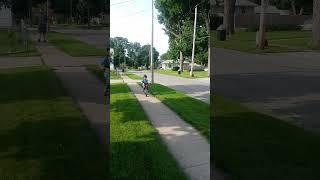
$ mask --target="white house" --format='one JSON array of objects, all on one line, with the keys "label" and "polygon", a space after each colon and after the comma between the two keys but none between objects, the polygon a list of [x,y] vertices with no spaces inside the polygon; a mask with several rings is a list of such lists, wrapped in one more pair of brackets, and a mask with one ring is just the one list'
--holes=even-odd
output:
[{"label": "white house", "polygon": [[[161,69],[172,69],[174,67],[179,67],[180,65],[181,64],[177,61],[171,60],[164,60],[166,61],[162,61],[161,64]],[[188,68],[188,67],[190,63],[188,61],[184,61],[183,68],[184,66],[184,69]]]},{"label": "white house", "polygon": [[10,8],[0,7],[0,28],[7,28],[12,26],[13,24],[13,15]]}]

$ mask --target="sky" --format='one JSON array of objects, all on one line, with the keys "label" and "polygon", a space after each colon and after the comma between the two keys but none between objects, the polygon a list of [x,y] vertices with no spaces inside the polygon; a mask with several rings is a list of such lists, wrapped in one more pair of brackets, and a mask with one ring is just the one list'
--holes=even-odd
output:
[{"label": "sky", "polygon": [[[110,11],[110,19],[111,23],[110,30],[110,37],[123,37],[127,38],[131,42],[138,42],[142,45],[151,44],[151,19],[152,11],[151,6],[152,0],[111,0],[110,3],[111,8]],[[156,8],[154,8],[154,47],[159,51],[160,55],[164,53],[168,50],[168,41],[169,37],[165,33],[162,28],[165,28],[158,23],[157,16],[158,12]]]}]

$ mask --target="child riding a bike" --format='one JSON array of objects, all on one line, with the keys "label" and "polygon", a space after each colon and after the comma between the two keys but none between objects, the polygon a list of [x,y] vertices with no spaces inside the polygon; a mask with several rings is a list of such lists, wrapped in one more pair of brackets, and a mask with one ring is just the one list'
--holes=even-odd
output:
[{"label": "child riding a bike", "polygon": [[144,75],[143,78],[142,82],[143,90],[144,94],[145,92],[146,98],[148,95],[148,88],[150,83],[149,82],[147,78],[147,75]]}]

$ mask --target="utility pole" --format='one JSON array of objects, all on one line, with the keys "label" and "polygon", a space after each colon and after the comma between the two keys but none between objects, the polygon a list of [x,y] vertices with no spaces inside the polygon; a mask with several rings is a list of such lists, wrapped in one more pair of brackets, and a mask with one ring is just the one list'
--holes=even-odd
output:
[{"label": "utility pole", "polygon": [[70,0],[70,21],[72,24],[72,19],[73,19],[72,17],[73,13],[72,15],[73,4],[73,0]]},{"label": "utility pole", "polygon": [[265,13],[267,6],[268,0],[261,0],[261,5],[260,20],[259,35],[258,33],[259,37],[258,36],[259,43],[259,48],[263,50],[265,46]]},{"label": "utility pole", "polygon": [[47,8],[46,6],[47,12],[47,23],[46,21],[47,28],[46,26],[47,30],[47,34],[49,30],[49,0],[47,0]]},{"label": "utility pole", "polygon": [[150,57],[151,67],[151,83],[154,83],[154,69],[153,54],[153,45],[154,41],[153,43],[154,39],[154,2],[155,1],[151,0],[152,2],[152,26],[151,41]]},{"label": "utility pole", "polygon": [[195,15],[194,26],[193,41],[192,57],[191,67],[190,76],[192,77],[194,76],[193,72],[194,62],[195,46],[196,29],[197,21],[197,5],[195,8]]}]

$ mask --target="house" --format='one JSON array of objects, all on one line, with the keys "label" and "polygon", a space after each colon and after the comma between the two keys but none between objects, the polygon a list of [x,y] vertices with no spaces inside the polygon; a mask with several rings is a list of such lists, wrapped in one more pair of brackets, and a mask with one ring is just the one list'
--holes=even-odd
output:
[{"label": "house", "polygon": [[[172,69],[174,67],[179,67],[180,65],[181,64],[177,61],[171,60],[164,60],[166,61],[162,61],[161,64],[161,69]],[[184,69],[188,68],[188,67],[190,63],[188,61],[184,61],[183,68],[184,66]]]},{"label": "house", "polygon": [[[279,15],[281,14],[281,10],[279,10],[276,6],[268,5],[266,10],[265,13],[268,14]],[[260,14],[261,10],[261,6],[258,6],[254,8],[254,12],[257,14]]]},{"label": "house", "polygon": [[258,5],[259,4],[256,4],[248,0],[237,0],[236,3],[235,13],[236,15],[243,14],[253,14],[255,9]]},{"label": "house", "polygon": [[[254,13],[254,8],[260,5],[254,3],[249,0],[236,0],[235,9],[235,14],[250,14]],[[224,1],[222,0],[218,0],[216,6],[214,7],[214,11],[217,16],[223,17],[224,15]]]},{"label": "house", "polygon": [[5,28],[12,27],[13,25],[13,16],[12,12],[10,8],[2,7],[0,7],[0,28]]}]

